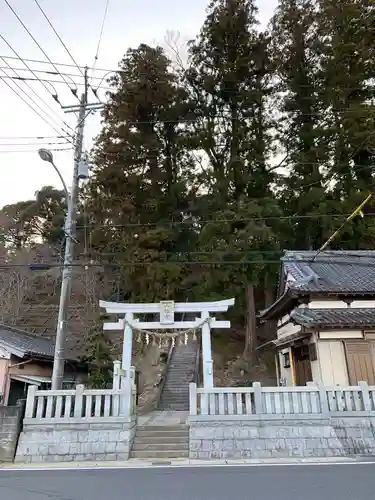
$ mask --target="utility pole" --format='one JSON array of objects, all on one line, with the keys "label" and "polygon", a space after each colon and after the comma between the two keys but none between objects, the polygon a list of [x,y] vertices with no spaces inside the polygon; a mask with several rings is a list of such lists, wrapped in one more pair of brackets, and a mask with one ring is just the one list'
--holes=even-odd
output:
[{"label": "utility pole", "polygon": [[75,138],[74,161],[73,177],[70,196],[67,201],[68,207],[65,228],[66,239],[60,298],[55,347],[52,380],[52,390],[58,390],[62,388],[65,359],[64,354],[67,330],[68,308],[70,299],[72,278],[76,229],[76,220],[78,196],[79,184],[79,164],[82,156],[84,129],[87,108],[88,80],[87,69],[85,69],[84,77],[85,81],[84,91],[81,96],[79,107],[75,106],[69,106],[65,108],[65,112],[79,111],[76,136]]}]

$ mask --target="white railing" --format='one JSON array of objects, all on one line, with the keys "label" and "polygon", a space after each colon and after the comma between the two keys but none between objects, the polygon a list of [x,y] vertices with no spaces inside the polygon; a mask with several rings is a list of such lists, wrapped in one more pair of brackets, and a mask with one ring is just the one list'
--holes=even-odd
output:
[{"label": "white railing", "polygon": [[64,422],[68,422],[73,420],[97,421],[104,418],[108,419],[131,416],[135,413],[136,390],[134,384],[131,391],[126,388],[118,389],[101,390],[85,389],[84,386],[78,386],[73,390],[38,390],[36,386],[29,386],[25,412],[25,422],[29,423]]},{"label": "white railing", "polygon": [[360,382],[358,386],[344,387],[328,387],[320,386],[310,383],[306,386],[294,387],[262,387],[260,383],[255,382],[252,387],[236,388],[229,387],[223,388],[214,387],[209,389],[199,388],[194,383],[190,384],[190,416],[216,416],[233,417],[266,415],[270,416],[285,415],[341,415],[350,413],[358,415],[362,413],[375,412],[375,387],[370,386],[365,382]]}]

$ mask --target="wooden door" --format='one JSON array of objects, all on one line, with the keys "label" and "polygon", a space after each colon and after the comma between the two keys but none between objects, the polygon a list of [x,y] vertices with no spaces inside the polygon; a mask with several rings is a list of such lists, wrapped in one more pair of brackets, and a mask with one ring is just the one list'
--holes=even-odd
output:
[{"label": "wooden door", "polygon": [[309,354],[308,345],[302,345],[304,346],[295,347],[293,350],[293,354],[295,374],[295,382],[297,386],[304,386],[307,382],[312,381],[312,376],[311,363],[309,358]]},{"label": "wooden door", "polygon": [[350,385],[358,385],[358,382],[363,381],[368,382],[369,385],[375,385],[375,372],[373,351],[374,351],[374,342],[358,341],[360,342],[345,342],[345,346],[349,381]]}]

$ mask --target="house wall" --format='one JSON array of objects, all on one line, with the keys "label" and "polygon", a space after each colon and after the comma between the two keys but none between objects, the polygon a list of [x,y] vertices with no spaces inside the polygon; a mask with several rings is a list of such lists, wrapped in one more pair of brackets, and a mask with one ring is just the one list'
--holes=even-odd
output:
[{"label": "house wall", "polygon": [[317,343],[318,351],[318,357],[321,373],[321,379],[318,381],[327,386],[344,385],[348,387],[349,383],[344,345],[343,342],[339,340],[331,340],[329,341],[320,341]]},{"label": "house wall", "polygon": [[[12,357],[11,364],[9,368],[9,374],[12,375],[26,376],[30,376],[51,377],[52,375],[52,364],[48,365],[42,364],[35,362],[26,362],[20,366],[18,363],[23,363],[23,360],[18,358]],[[19,366],[11,366],[13,365],[17,365]]]},{"label": "house wall", "polygon": [[6,395],[7,389],[7,378],[8,364],[8,360],[6,359],[1,359],[0,357],[0,404],[5,404]]},{"label": "house wall", "polygon": [[287,348],[281,349],[278,353],[279,358],[280,374],[280,381],[281,385],[290,386],[294,385],[293,384],[293,380],[292,369],[290,368],[285,368],[284,365],[284,354],[288,352],[290,357],[291,355],[291,350],[288,346]]}]

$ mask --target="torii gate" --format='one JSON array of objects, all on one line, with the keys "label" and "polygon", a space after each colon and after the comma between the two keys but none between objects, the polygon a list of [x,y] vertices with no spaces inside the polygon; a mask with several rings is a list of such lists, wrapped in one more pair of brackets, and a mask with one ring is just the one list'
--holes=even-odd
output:
[{"label": "torii gate", "polygon": [[[204,388],[213,388],[213,366],[211,344],[211,328],[230,328],[230,321],[221,321],[211,317],[209,313],[226,312],[230,306],[234,306],[235,298],[226,300],[211,302],[183,303],[176,303],[172,301],[161,301],[160,303],[134,304],[100,301],[100,307],[105,309],[107,314],[125,315],[116,323],[104,323],[104,330],[124,330],[124,336],[122,358],[122,372],[125,379],[132,379],[132,364],[131,359],[132,355],[133,329],[140,331],[161,330],[166,329],[192,331],[202,329],[202,350],[203,382]],[[175,321],[174,313],[201,313],[194,321]],[[152,314],[159,313],[159,321],[140,321],[133,316],[137,314]]]}]

